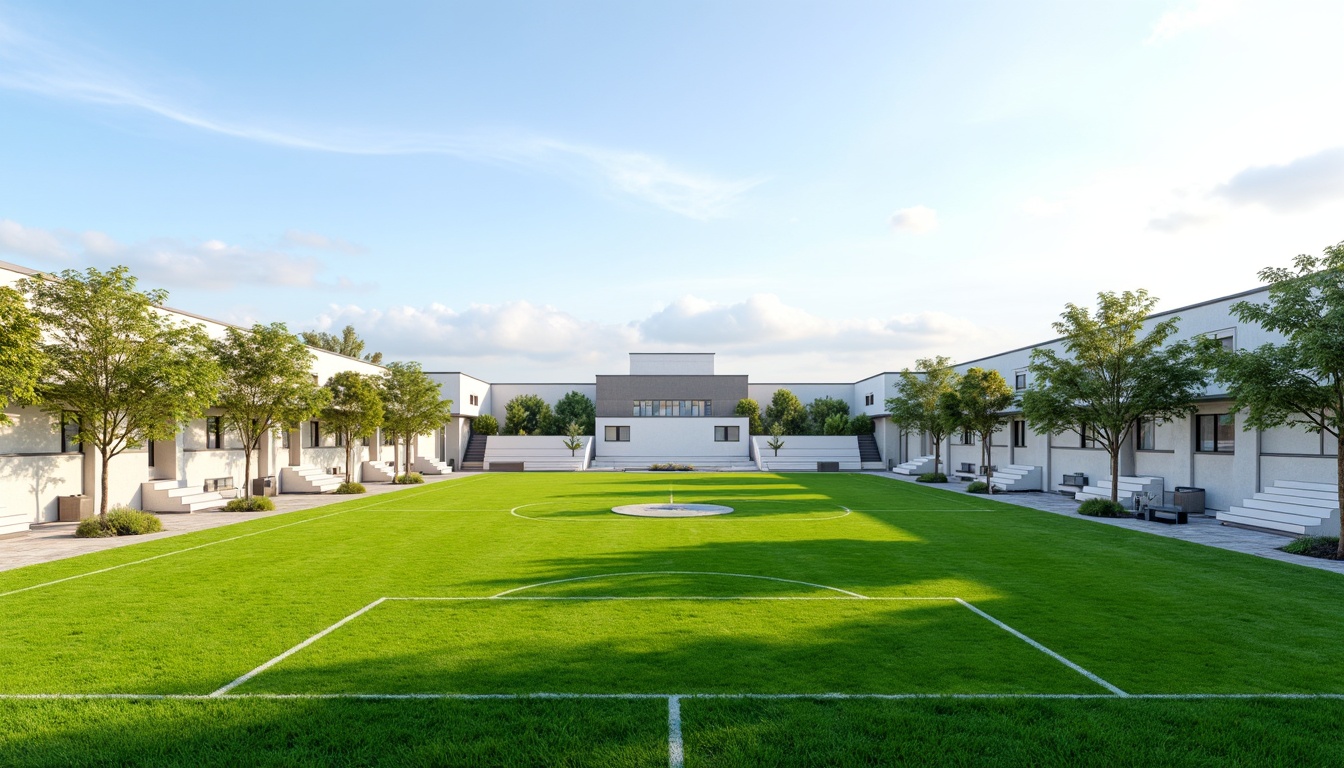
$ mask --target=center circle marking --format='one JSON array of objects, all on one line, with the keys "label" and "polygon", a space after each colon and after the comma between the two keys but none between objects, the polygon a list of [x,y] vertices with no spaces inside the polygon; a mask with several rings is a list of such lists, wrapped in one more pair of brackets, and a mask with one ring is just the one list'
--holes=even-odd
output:
[{"label": "center circle marking", "polygon": [[619,515],[656,518],[679,518],[712,516],[728,514],[735,510],[731,507],[710,504],[674,503],[657,503],[626,505],[613,507],[611,511]]}]

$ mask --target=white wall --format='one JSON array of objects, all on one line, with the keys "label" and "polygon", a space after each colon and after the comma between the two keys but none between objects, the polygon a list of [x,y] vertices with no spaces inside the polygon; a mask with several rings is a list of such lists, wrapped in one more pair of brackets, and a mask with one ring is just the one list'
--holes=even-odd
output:
[{"label": "white wall", "polygon": [[[686,418],[668,417],[664,418],[646,417],[641,418],[603,417],[597,419],[596,441],[596,459],[635,457],[671,461],[694,458],[739,459],[746,461],[749,454],[748,419],[739,417]],[[609,442],[605,440],[605,426],[630,426],[630,442]],[[738,426],[740,438],[737,442],[714,442],[715,426]]]}]

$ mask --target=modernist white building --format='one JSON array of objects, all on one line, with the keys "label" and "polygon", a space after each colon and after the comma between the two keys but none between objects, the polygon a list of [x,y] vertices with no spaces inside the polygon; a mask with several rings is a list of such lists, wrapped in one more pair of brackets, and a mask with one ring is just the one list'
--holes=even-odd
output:
[{"label": "modernist white building", "polygon": [[[452,404],[452,420],[414,445],[415,463],[421,471],[482,470],[620,470],[667,462],[691,464],[701,469],[788,471],[931,471],[933,448],[924,434],[909,434],[891,424],[884,401],[895,393],[900,374],[890,370],[852,382],[753,382],[745,372],[718,373],[713,354],[632,353],[628,372],[598,373],[589,381],[546,383],[489,382],[462,372],[430,373]],[[1337,532],[1339,513],[1334,500],[1335,450],[1333,442],[1300,429],[1242,430],[1224,392],[1210,386],[1191,420],[1143,424],[1121,455],[1121,498],[1145,493],[1155,501],[1183,486],[1203,488],[1205,508],[1226,522],[1296,533]],[[190,424],[178,437],[120,457],[113,463],[112,501],[159,511],[191,511],[193,504],[218,505],[206,489],[221,482],[242,486],[243,453],[235,436],[220,434],[213,414]],[[96,493],[95,460],[65,440],[48,415],[31,408],[11,408],[16,425],[0,429],[0,535],[55,519],[60,496]],[[1042,435],[1030,430],[1019,416],[993,438],[996,483],[1005,489],[1109,495],[1107,453],[1076,434]],[[764,407],[781,387],[792,391],[805,404],[823,396],[847,402],[851,415],[868,414],[876,426],[872,437],[788,437],[778,452],[748,433],[748,420],[733,413],[739,400],[749,397]],[[519,394],[537,395],[552,405],[574,390],[597,405],[597,433],[572,451],[559,438],[474,435],[472,421],[486,413],[504,424],[506,404]],[[315,422],[291,434],[276,436],[257,459],[259,475],[275,477],[279,492],[318,492],[334,485],[328,474],[342,469],[345,451]],[[1152,315],[1151,322],[1179,315],[1179,338],[1214,336],[1233,348],[1248,348],[1280,340],[1256,326],[1238,325],[1229,310],[1238,300],[1265,301],[1268,289],[1262,288]],[[997,370],[1021,392],[1032,386],[1026,369],[1033,349],[1059,345],[1055,339],[957,365]],[[968,478],[982,474],[980,446],[969,436],[956,435],[941,447],[946,471]],[[380,438],[356,449],[356,478],[386,480],[391,450]],[[314,348],[314,375],[320,382],[341,369],[377,374],[382,367]],[[10,284],[34,271],[0,262],[0,284]],[[168,309],[203,326],[213,335],[222,334],[227,324]]]}]

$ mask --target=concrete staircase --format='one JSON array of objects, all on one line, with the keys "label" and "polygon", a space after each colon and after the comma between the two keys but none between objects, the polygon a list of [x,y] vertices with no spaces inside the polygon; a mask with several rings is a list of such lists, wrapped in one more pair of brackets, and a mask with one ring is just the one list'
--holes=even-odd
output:
[{"label": "concrete staircase", "polygon": [[30,529],[31,518],[29,514],[8,511],[4,505],[0,503],[0,538],[26,535]]},{"label": "concrete staircase", "polygon": [[[1165,483],[1164,478],[1140,476],[1119,476],[1118,481],[1117,501],[1131,508],[1133,497],[1137,494],[1144,494],[1158,504],[1162,503]],[[1111,480],[1098,480],[1095,485],[1084,486],[1074,497],[1079,502],[1094,498],[1110,500],[1111,496]]]},{"label": "concrete staircase", "polygon": [[884,468],[881,454],[874,434],[857,435],[857,439],[860,455],[860,461],[862,469],[875,469],[880,470]]},{"label": "concrete staircase", "polygon": [[224,507],[228,500],[218,492],[205,492],[196,487],[182,487],[177,480],[160,480],[141,483],[142,506],[144,510],[159,513],[189,513]]},{"label": "concrete staircase", "polygon": [[1277,480],[1274,485],[1224,512],[1219,510],[1215,515],[1219,521],[1301,535],[1338,535],[1340,531],[1340,514],[1336,485],[1330,484]]},{"label": "concrete staircase", "polygon": [[362,482],[391,482],[395,476],[395,472],[391,465],[391,461],[364,461],[361,466],[361,474]]},{"label": "concrete staircase", "polygon": [[892,468],[892,472],[898,474],[915,476],[934,472],[935,458],[933,455],[926,455],[913,460],[902,463]]},{"label": "concrete staircase", "polygon": [[450,474],[454,471],[450,465],[437,459],[417,456],[412,463],[413,470],[422,474],[437,475]]},{"label": "concrete staircase", "polygon": [[994,470],[992,477],[993,485],[1006,492],[1037,491],[1042,491],[1042,467],[1027,465],[1008,465]]},{"label": "concrete staircase", "polygon": [[326,470],[305,466],[285,467],[281,469],[281,487],[284,493],[328,493],[334,491],[344,480],[344,475],[330,475]]},{"label": "concrete staircase", "polygon": [[470,438],[463,457],[462,466],[463,471],[482,471],[487,447],[488,435],[473,432]]}]

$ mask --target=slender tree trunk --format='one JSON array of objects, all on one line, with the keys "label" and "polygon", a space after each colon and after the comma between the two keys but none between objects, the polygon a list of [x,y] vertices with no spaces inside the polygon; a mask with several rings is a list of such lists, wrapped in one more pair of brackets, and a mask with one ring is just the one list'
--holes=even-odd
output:
[{"label": "slender tree trunk", "polygon": [[1340,535],[1336,558],[1344,561],[1344,430],[1337,438],[1337,482],[1338,488],[1337,499],[1341,512],[1341,526]]},{"label": "slender tree trunk", "polygon": [[940,472],[941,458],[941,439],[935,437],[934,442],[935,454],[935,473]]},{"label": "slender tree trunk", "polygon": [[392,465],[394,477],[398,474],[397,470],[398,470],[400,459],[398,436],[394,433],[390,433],[393,439],[394,457]]},{"label": "slender tree trunk", "polygon": [[107,453],[103,451],[100,456],[101,472],[100,485],[101,489],[100,508],[100,517],[104,520],[106,519],[108,508],[109,468],[110,460]]},{"label": "slender tree trunk", "polygon": [[250,476],[253,447],[253,443],[249,442],[245,449],[245,469],[243,486],[244,498],[251,498]]},{"label": "slender tree trunk", "polygon": [[405,439],[405,449],[403,457],[405,470],[405,474],[409,477],[411,470],[411,436],[408,435]]},{"label": "slender tree trunk", "polygon": [[983,436],[982,455],[982,459],[984,463],[986,482],[988,492],[992,494],[992,433]]},{"label": "slender tree trunk", "polygon": [[1118,503],[1119,451],[1119,445],[1110,447],[1110,473],[1112,486],[1111,487],[1111,501]]},{"label": "slender tree trunk", "polygon": [[345,452],[346,456],[345,465],[345,482],[348,484],[352,482],[351,462],[352,460],[352,442],[354,438],[352,433],[348,433],[345,437]]}]

